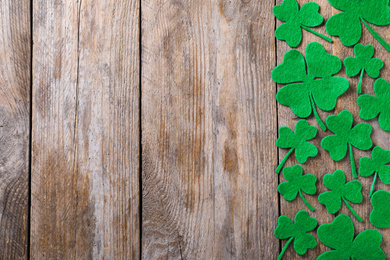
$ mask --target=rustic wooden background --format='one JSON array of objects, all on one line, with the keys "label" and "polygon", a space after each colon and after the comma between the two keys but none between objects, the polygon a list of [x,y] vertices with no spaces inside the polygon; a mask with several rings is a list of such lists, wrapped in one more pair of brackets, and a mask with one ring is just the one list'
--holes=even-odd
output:
[{"label": "rustic wooden background", "polygon": [[[278,241],[273,234],[280,213],[292,218],[299,209],[306,209],[301,199],[288,203],[279,197],[276,186],[284,179],[273,171],[287,151],[275,148],[278,126],[294,126],[297,120],[289,108],[277,104],[274,96],[279,87],[271,80],[271,70],[282,61],[284,53],[290,49],[284,42],[276,41],[273,34],[278,23],[272,13],[272,7],[283,0],[0,0],[0,259],[276,259],[285,241]],[[340,168],[350,173],[349,158],[335,164],[321,148],[320,155],[304,164],[304,171],[321,177]],[[302,51],[310,41],[319,41],[330,52],[342,58],[353,54],[352,48],[345,48],[337,38],[333,45],[304,31],[304,41],[298,49]],[[356,89],[358,78],[353,78],[350,90],[339,99],[336,112],[349,108],[359,122]],[[372,179],[363,179],[365,200],[362,204],[353,206],[365,221],[361,224],[354,221],[358,232],[372,227],[368,220],[371,206],[367,198]],[[362,43],[374,45],[385,66],[381,76],[390,81],[390,54],[364,29]],[[317,210],[312,214],[322,224],[334,219],[317,200],[317,196],[306,197]],[[377,121],[373,120],[375,144],[390,150],[389,135],[378,127]],[[321,245],[300,258],[290,247],[284,259],[311,259],[329,249]],[[335,12],[325,0],[317,0],[326,19]],[[384,236],[383,248],[390,257],[390,230],[380,230]],[[363,92],[373,94],[373,80],[364,77]],[[374,27],[390,43],[389,27]],[[355,159],[368,154],[355,150]],[[319,193],[325,190],[321,180],[318,184]],[[287,166],[297,163],[292,156]],[[326,33],[323,25],[315,30]],[[387,189],[378,182],[377,189]],[[322,119],[331,113],[321,112]],[[350,214],[344,206],[341,213]],[[314,118],[309,118],[310,123],[316,125]],[[320,146],[320,137],[314,143]],[[327,134],[319,131],[321,138]],[[308,1],[299,0],[301,5]]]}]

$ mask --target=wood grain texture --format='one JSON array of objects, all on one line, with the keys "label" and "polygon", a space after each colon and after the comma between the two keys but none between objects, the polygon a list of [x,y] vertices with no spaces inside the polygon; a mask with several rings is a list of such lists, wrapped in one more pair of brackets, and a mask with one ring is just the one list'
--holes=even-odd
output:
[{"label": "wood grain texture", "polygon": [[279,244],[273,234],[278,215],[277,178],[273,171],[277,163],[277,151],[274,145],[276,138],[276,118],[275,85],[269,76],[275,62],[275,42],[273,37],[274,21],[271,10],[273,5],[272,1],[205,1],[201,0],[181,1],[142,0],[142,181],[143,199],[142,258],[150,259],[276,259]]},{"label": "wood grain texture", "polygon": [[[316,208],[316,212],[310,212],[304,204],[299,198],[290,203],[280,197],[281,209],[281,214],[293,218],[298,210],[307,210],[310,214],[318,220],[319,225],[333,221],[334,216],[329,214],[324,206],[318,202],[318,194],[328,190],[323,184],[322,179],[324,175],[332,173],[337,169],[342,169],[345,173],[348,181],[352,180],[349,154],[342,160],[336,163],[330,158],[329,153],[321,148],[320,143],[323,138],[331,133],[329,130],[325,132],[321,130],[313,116],[308,119],[310,124],[317,127],[319,134],[313,143],[319,148],[319,156],[313,159],[309,159],[307,163],[303,165],[304,173],[310,173],[318,176],[317,189],[317,195],[313,196],[306,196],[307,200]],[[320,117],[325,121],[326,117],[332,114],[337,114],[341,111],[346,109],[352,112],[356,124],[364,121],[359,118],[359,107],[356,102],[358,96],[357,92],[358,77],[348,78],[345,73],[344,66],[342,70],[338,75],[347,78],[350,82],[350,89],[338,99],[336,110],[329,112],[318,110]],[[363,195],[364,199],[361,204],[352,204],[353,207],[363,219],[364,223],[359,223],[352,215],[344,204],[338,214],[348,214],[355,224],[356,234],[368,228],[375,228],[369,223],[369,218],[372,208],[368,195],[370,190],[373,178],[364,178],[360,177],[357,179],[363,183]],[[343,61],[346,56],[354,56],[353,49],[344,46],[337,37],[333,37],[334,43],[332,44],[327,42],[305,31],[303,33],[303,42],[297,49],[304,53],[307,44],[313,41],[321,43],[329,53],[332,53],[337,56]],[[363,36],[360,42],[365,45],[370,44],[374,45],[376,52],[376,57],[380,57],[385,62],[385,66],[380,75],[389,81],[390,77],[388,70],[388,64],[390,61],[389,53],[373,38],[366,28],[363,28]],[[278,104],[278,121],[279,127],[284,126],[295,127],[296,122],[299,120],[292,112],[290,108]],[[320,254],[331,249],[321,244],[318,239],[318,246],[303,256],[297,255],[291,246],[285,254],[285,259],[314,259]],[[373,136],[374,145],[379,145],[384,148],[390,149],[389,138],[388,134],[379,128],[377,119],[368,121],[374,128]],[[338,12],[337,10],[332,8],[326,0],[316,1],[320,6],[320,13],[324,16],[325,21],[332,15]],[[277,43],[277,59],[279,65],[283,60],[283,56],[287,51],[291,49],[286,43],[278,40]],[[378,230],[382,233],[384,240],[382,247],[388,258],[390,255],[390,231],[387,229],[383,230]],[[363,93],[373,94],[373,86],[374,80],[365,75],[362,88]],[[371,151],[360,151],[354,148],[354,156],[357,168],[359,167],[359,159],[363,156],[371,156]],[[390,36],[387,34],[388,26],[383,27],[375,27],[380,34],[390,43]],[[286,166],[291,166],[298,163],[293,155],[286,164]],[[327,35],[324,25],[314,29],[323,34]],[[388,190],[387,186],[382,184],[378,181],[375,189],[383,189]],[[279,159],[281,160],[287,152],[285,149],[279,149],[280,154]],[[311,1],[303,0],[298,0],[300,6]],[[281,4],[283,0],[277,0],[275,4]],[[280,181],[285,181],[281,174]],[[316,232],[311,233],[317,238]],[[282,246],[284,246],[286,241],[282,241]],[[277,25],[281,24],[278,20]]]},{"label": "wood grain texture", "polygon": [[139,1],[135,0],[127,1],[101,0],[93,1],[58,0],[34,0],[33,95],[32,174],[31,259],[138,259],[140,254],[139,205],[139,93],[140,54],[139,45]]},{"label": "wood grain texture", "polygon": [[14,0],[5,0],[0,3],[0,127],[0,259],[27,259],[28,237],[29,163],[30,112],[31,43],[30,20],[30,6],[28,1]]}]

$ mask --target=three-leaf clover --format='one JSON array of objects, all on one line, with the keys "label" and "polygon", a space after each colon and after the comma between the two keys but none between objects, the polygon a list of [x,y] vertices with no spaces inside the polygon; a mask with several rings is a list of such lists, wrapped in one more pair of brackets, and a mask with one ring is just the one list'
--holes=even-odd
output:
[{"label": "three-leaf clover", "polygon": [[376,97],[371,95],[365,94],[358,97],[357,102],[361,109],[359,115],[363,120],[371,120],[378,116],[378,122],[380,127],[385,131],[390,131],[390,84],[386,80],[380,78],[380,79],[376,80],[374,84],[374,90]]},{"label": "three-leaf clover", "polygon": [[301,120],[297,122],[295,129],[295,134],[291,129],[287,127],[283,127],[279,128],[279,137],[276,142],[277,147],[282,148],[290,148],[290,150],[282,160],[276,170],[276,173],[279,173],[287,159],[295,149],[295,155],[298,162],[303,164],[307,161],[308,157],[315,157],[318,153],[318,149],[313,143],[306,142],[316,137],[317,133],[317,129],[309,124],[306,120]]},{"label": "three-leaf clover", "polygon": [[352,220],[346,215],[341,214],[335,218],[333,222],[328,224],[324,224],[319,227],[317,231],[318,236],[321,242],[334,250],[328,251],[320,255],[316,260],[347,260],[351,259],[356,260],[362,260],[373,259],[378,260],[385,259],[385,254],[381,248],[382,236],[377,230],[369,229],[360,233],[354,238],[355,231]]},{"label": "three-leaf clover", "polygon": [[286,41],[289,46],[295,48],[301,43],[302,39],[302,28],[332,43],[332,39],[321,34],[309,28],[310,27],[315,27],[321,25],[323,22],[323,17],[319,13],[319,6],[317,3],[311,2],[304,4],[300,10],[297,0],[284,0],[282,4],[274,7],[273,10],[274,15],[281,21],[285,22],[276,29],[275,33],[275,37],[281,40]]},{"label": "three-leaf clover", "polygon": [[314,195],[317,191],[316,187],[317,177],[311,174],[303,175],[303,168],[299,165],[295,165],[292,167],[285,167],[283,170],[283,175],[287,182],[283,182],[279,184],[278,189],[279,193],[283,196],[285,200],[290,201],[294,200],[297,197],[298,193],[306,205],[310,210],[315,211],[314,207],[305,199],[302,193],[303,192],[310,195]]},{"label": "three-leaf clover", "polygon": [[352,46],[359,42],[362,34],[362,27],[361,22],[365,25],[372,35],[390,52],[390,45],[382,38],[379,35],[368,23],[381,26],[390,24],[390,13],[389,0],[364,0],[366,1],[358,0],[328,0],[333,7],[345,12],[342,12],[334,15],[326,22],[326,29],[328,33],[333,36],[338,36],[343,44],[346,46]]},{"label": "three-leaf clover", "polygon": [[390,227],[390,193],[386,191],[382,190],[375,192],[371,199],[371,203],[373,207],[373,209],[370,215],[370,221],[372,225],[378,228],[386,228]]},{"label": "three-leaf clover", "polygon": [[339,161],[345,157],[349,146],[351,166],[352,174],[355,179],[357,176],[355,162],[353,156],[352,146],[353,146],[361,150],[367,150],[371,148],[373,144],[371,138],[372,127],[366,123],[361,123],[353,127],[353,117],[351,113],[347,110],[343,110],[337,115],[332,115],[327,118],[326,123],[328,127],[335,135],[331,135],[326,137],[322,139],[321,144],[322,148],[329,152],[332,159],[336,161]]},{"label": "three-leaf clover", "polygon": [[341,170],[337,170],[332,174],[326,174],[323,178],[323,183],[330,191],[325,192],[320,194],[318,198],[320,203],[326,206],[327,210],[330,214],[335,214],[340,210],[342,201],[343,201],[354,216],[362,223],[362,218],[357,214],[351,206],[348,201],[355,203],[361,203],[363,199],[362,192],[361,193],[362,185],[360,181],[354,180],[346,183],[346,178],[344,172]]},{"label": "three-leaf clover", "polygon": [[372,151],[372,160],[368,157],[361,157],[360,162],[359,174],[363,177],[368,177],[375,173],[374,178],[370,192],[369,197],[371,197],[374,190],[375,183],[378,176],[384,184],[390,184],[390,165],[387,164],[390,163],[390,151],[382,149],[381,147],[377,146]]},{"label": "three-leaf clover", "polygon": [[322,45],[313,41],[306,47],[306,57],[307,69],[306,71],[305,59],[299,51],[295,50],[288,51],[284,56],[283,63],[278,66],[273,70],[272,75],[273,80],[277,83],[288,84],[279,90],[276,96],[278,102],[291,108],[295,115],[301,118],[308,118],[313,112],[320,127],[325,131],[326,127],[320,118],[316,110],[316,105],[321,109],[325,111],[329,111],[335,108],[337,102],[337,98],[345,92],[349,87],[349,82],[346,78],[332,76],[341,70],[342,64],[339,58],[326,52]]},{"label": "three-leaf clover", "polygon": [[294,240],[294,248],[297,254],[302,255],[306,253],[308,249],[316,248],[317,242],[313,235],[306,233],[313,230],[317,227],[317,220],[309,216],[308,212],[302,210],[296,214],[294,223],[286,216],[280,216],[278,220],[278,225],[274,232],[276,237],[279,239],[289,239],[283,248],[278,258],[280,260],[291,242]]},{"label": "three-leaf clover", "polygon": [[383,68],[384,64],[382,60],[377,58],[372,58],[375,51],[373,46],[369,45],[365,46],[361,44],[357,44],[354,48],[354,52],[356,57],[348,57],[344,60],[344,64],[346,68],[346,72],[347,76],[352,77],[356,76],[360,73],[360,77],[358,85],[357,92],[359,94],[361,93],[361,89],[362,79],[365,71],[371,78],[375,78],[379,77],[380,71]]}]

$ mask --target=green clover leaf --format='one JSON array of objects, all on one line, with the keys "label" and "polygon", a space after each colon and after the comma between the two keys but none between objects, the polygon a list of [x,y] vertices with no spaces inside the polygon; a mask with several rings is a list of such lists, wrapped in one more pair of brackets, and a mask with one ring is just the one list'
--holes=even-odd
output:
[{"label": "green clover leaf", "polygon": [[332,115],[327,118],[326,122],[328,127],[335,135],[326,136],[321,142],[322,148],[329,152],[332,159],[336,161],[339,161],[345,157],[347,153],[348,147],[349,147],[351,165],[352,174],[354,178],[358,178],[357,177],[355,162],[353,156],[352,146],[358,149],[363,150],[369,150],[372,146],[372,142],[371,137],[372,127],[366,123],[362,123],[358,124],[354,127],[352,127],[353,123],[353,117],[351,113],[347,110],[343,110],[337,115]]},{"label": "green clover leaf", "polygon": [[279,193],[283,196],[285,200],[290,201],[294,200],[297,197],[298,193],[306,205],[310,210],[315,211],[314,207],[310,205],[310,204],[304,197],[302,193],[303,192],[310,195],[314,195],[317,191],[316,187],[317,177],[311,174],[303,175],[303,168],[299,165],[295,165],[292,167],[285,167],[283,170],[283,175],[287,182],[283,182],[279,184],[278,189]]},{"label": "green clover leaf", "polygon": [[280,148],[290,148],[290,150],[280,163],[276,170],[276,173],[279,173],[290,154],[295,150],[295,155],[298,162],[304,164],[309,157],[314,157],[318,154],[318,150],[316,146],[306,141],[316,138],[317,133],[317,129],[309,124],[306,120],[301,120],[297,122],[295,129],[295,134],[291,129],[287,127],[283,127],[279,128],[279,137],[276,142],[276,146]]},{"label": "green clover leaf", "polygon": [[378,116],[378,122],[380,127],[385,131],[390,131],[390,84],[386,80],[379,78],[381,79],[376,80],[374,84],[374,90],[376,97],[368,94],[362,95],[358,97],[357,102],[361,110],[360,111],[359,116],[364,120],[371,120]]},{"label": "green clover leaf", "polygon": [[326,29],[328,33],[333,36],[338,36],[343,44],[346,46],[352,46],[359,42],[362,34],[362,27],[361,23],[363,23],[374,37],[390,52],[390,45],[382,38],[379,35],[368,23],[380,26],[382,26],[390,24],[390,13],[389,0],[364,0],[366,1],[358,0],[328,0],[331,5],[335,8],[343,11],[332,16],[326,23]]},{"label": "green clover leaf", "polygon": [[328,251],[320,255],[316,260],[350,260],[348,259],[361,260],[373,259],[378,260],[385,259],[385,254],[381,248],[380,245],[382,241],[382,235],[377,230],[369,229],[360,233],[354,238],[355,231],[352,220],[346,215],[341,214],[335,218],[333,222],[328,224],[324,224],[319,227],[317,231],[318,236],[321,242],[334,250]]},{"label": "green clover leaf", "polygon": [[323,17],[319,13],[319,6],[317,3],[311,2],[304,4],[300,10],[297,0],[284,0],[282,4],[274,7],[273,10],[274,15],[281,21],[285,22],[278,27],[275,32],[275,37],[280,40],[286,41],[289,46],[295,48],[301,43],[302,39],[302,28],[326,40],[327,41],[332,42],[332,39],[321,34],[309,28],[310,27],[315,27],[321,25],[323,22]]},{"label": "green clover leaf", "polygon": [[381,147],[377,146],[372,151],[372,160],[368,157],[361,157],[360,162],[359,174],[363,177],[368,177],[375,173],[374,178],[370,192],[369,197],[371,197],[373,193],[376,180],[379,175],[380,180],[385,184],[390,184],[390,165],[387,164],[390,163],[390,151],[382,149]]},{"label": "green clover leaf", "polygon": [[317,220],[309,216],[308,212],[302,210],[296,214],[294,223],[286,216],[280,216],[278,220],[278,225],[274,232],[275,236],[279,239],[289,239],[286,244],[283,248],[278,258],[280,260],[291,242],[294,240],[294,248],[297,254],[302,255],[306,253],[308,249],[311,249],[317,246],[317,242],[313,235],[306,233],[313,230],[317,227]]},{"label": "green clover leaf", "polygon": [[359,94],[361,93],[361,89],[362,79],[365,71],[371,78],[375,78],[379,77],[380,71],[383,68],[384,64],[382,60],[377,58],[372,58],[375,51],[373,46],[369,45],[365,46],[361,44],[357,44],[354,48],[354,52],[356,57],[348,57],[344,60],[344,64],[346,68],[346,72],[347,76],[352,77],[356,76],[360,73],[360,77],[357,92]]},{"label": "green clover leaf", "polygon": [[355,203],[361,203],[363,199],[362,192],[361,194],[362,185],[360,181],[354,180],[346,183],[346,178],[344,172],[341,170],[337,170],[332,174],[326,174],[323,178],[323,182],[325,187],[327,187],[330,191],[322,193],[319,195],[318,199],[320,203],[326,206],[327,210],[330,214],[335,214],[340,210],[342,201],[343,201],[354,216],[362,223],[362,218],[355,212],[351,206],[348,201]]},{"label": "green clover leaf", "polygon": [[370,215],[370,221],[372,225],[378,228],[386,228],[390,227],[390,193],[386,191],[381,190],[376,192],[375,192],[371,199],[371,203],[373,207],[373,209]]},{"label": "green clover leaf", "polygon": [[273,70],[272,75],[273,80],[277,83],[288,84],[280,89],[276,96],[277,101],[283,105],[289,106],[296,116],[303,118],[308,118],[313,112],[320,127],[325,131],[326,127],[320,118],[316,110],[316,106],[325,111],[329,111],[335,108],[339,96],[346,92],[349,87],[349,83],[346,78],[332,76],[341,70],[342,64],[339,58],[326,52],[322,45],[313,41],[306,47],[306,55],[307,71],[304,57],[298,50],[289,50],[285,55],[282,63]]}]

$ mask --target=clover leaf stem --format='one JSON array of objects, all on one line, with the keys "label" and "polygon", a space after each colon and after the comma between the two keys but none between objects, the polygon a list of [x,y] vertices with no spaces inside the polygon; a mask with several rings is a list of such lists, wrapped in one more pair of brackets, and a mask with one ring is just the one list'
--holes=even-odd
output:
[{"label": "clover leaf stem", "polygon": [[286,243],[277,259],[277,260],[281,260],[283,256],[283,255],[288,247],[290,243],[291,243],[294,238],[295,237],[291,237]]},{"label": "clover leaf stem", "polygon": [[364,67],[361,72],[359,81],[357,91],[358,94],[361,94],[361,90],[362,80],[364,72]]},{"label": "clover leaf stem", "polygon": [[301,198],[306,205],[310,210],[314,212],[315,210],[315,209],[304,197],[301,191],[302,190],[299,190],[299,194]]},{"label": "clover leaf stem", "polygon": [[291,148],[290,150],[282,160],[278,166],[275,172],[277,173],[281,173],[280,172],[283,167],[283,166],[288,158],[291,154],[293,152],[294,148]]},{"label": "clover leaf stem", "polygon": [[373,197],[372,196],[374,189],[375,184],[378,174],[377,170],[375,173],[373,182],[371,188],[369,195],[369,197]]},{"label": "clover leaf stem", "polygon": [[390,52],[390,46],[376,31],[371,27],[370,26],[363,18],[360,18],[363,23],[374,37],[380,44],[382,44],[385,49]]},{"label": "clover leaf stem", "polygon": [[351,169],[353,178],[357,178],[356,166],[355,163],[353,155],[352,145],[349,143],[350,157]]},{"label": "clover leaf stem", "polygon": [[312,107],[313,112],[316,119],[316,120],[323,131],[326,131],[327,129],[325,125],[322,121],[320,117],[317,112],[316,105],[315,107],[314,99],[312,93],[309,93],[310,102]]},{"label": "clover leaf stem", "polygon": [[356,218],[359,222],[363,222],[362,218],[358,215],[352,207],[344,197],[342,197],[343,200],[346,205],[351,212]]},{"label": "clover leaf stem", "polygon": [[307,31],[314,34],[315,35],[322,38],[323,39],[331,43],[334,41],[330,38],[315,31],[301,24],[301,27]]}]

